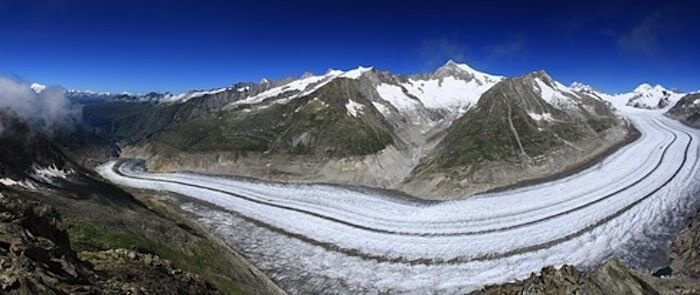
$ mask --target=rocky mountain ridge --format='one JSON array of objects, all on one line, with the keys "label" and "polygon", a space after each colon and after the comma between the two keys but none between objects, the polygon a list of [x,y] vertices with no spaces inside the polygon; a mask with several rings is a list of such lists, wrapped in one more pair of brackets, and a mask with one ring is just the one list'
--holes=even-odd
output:
[{"label": "rocky mountain ridge", "polygon": [[446,131],[446,135],[437,145],[434,152],[425,157],[403,184],[422,195],[451,195],[461,192],[473,193],[493,188],[494,183],[516,183],[527,179],[532,175],[548,175],[562,172],[568,167],[608,150],[629,135],[624,122],[603,102],[591,96],[576,92],[557,82],[544,72],[540,71],[514,78],[506,79],[483,94],[476,105],[453,123]]},{"label": "rocky mountain ridge", "polygon": [[678,103],[668,110],[667,114],[673,118],[677,119],[693,127],[700,128],[700,93],[694,93],[692,94],[688,94],[678,101]]},{"label": "rocky mountain ridge", "polygon": [[[139,130],[153,130],[125,148],[126,156],[145,158],[151,170],[188,170],[249,176],[278,180],[325,181],[398,189],[411,188],[405,184],[424,176],[414,169],[431,157],[436,146],[447,152],[449,144],[440,144],[451,133],[462,133],[461,128],[449,128],[476,109],[483,100],[483,96],[496,86],[514,80],[479,72],[466,65],[450,61],[432,73],[409,76],[396,76],[373,68],[361,67],[348,71],[330,70],[322,75],[305,75],[299,79],[275,85],[258,92],[232,99],[221,107],[189,119],[167,121],[159,131],[150,129],[154,124],[138,119],[141,115],[125,117],[126,127],[144,121]],[[498,136],[505,136],[502,148],[506,151],[519,145],[507,138],[513,129],[532,129],[522,139],[529,143],[531,135],[544,140],[545,133],[561,147],[574,146],[582,153],[598,154],[607,147],[598,140],[590,141],[588,145],[576,146],[577,136],[590,133],[542,132],[569,120],[569,129],[609,134],[612,144],[623,140],[626,128],[620,119],[598,100],[572,90],[542,72],[529,74],[540,77],[521,87],[533,98],[523,101],[520,91],[503,93],[507,87],[499,87],[500,91],[493,95],[520,103],[499,106],[527,107],[522,121],[517,121],[511,128],[491,130]],[[465,192],[471,193],[522,180],[519,176],[502,183],[491,177],[479,184],[462,177],[415,183],[425,188],[419,192],[409,189],[408,193],[420,193],[422,197],[454,197]],[[434,188],[455,182],[464,183],[459,187],[471,189],[441,191]],[[553,172],[546,169],[531,171],[530,176]],[[94,118],[95,112],[86,112],[85,118]],[[115,126],[115,120],[107,120],[105,125]],[[191,105],[195,100],[176,105]],[[507,114],[499,111],[498,116]]]}]

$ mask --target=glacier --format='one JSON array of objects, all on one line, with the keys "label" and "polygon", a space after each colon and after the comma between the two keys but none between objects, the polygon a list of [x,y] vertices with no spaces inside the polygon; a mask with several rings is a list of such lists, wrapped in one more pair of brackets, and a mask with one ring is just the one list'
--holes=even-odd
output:
[{"label": "glacier", "polygon": [[141,160],[112,161],[97,168],[103,177],[124,186],[172,192],[184,196],[177,200],[183,209],[197,216],[198,220],[235,250],[247,258],[290,293],[443,293],[470,292],[483,286],[524,278],[545,266],[571,264],[585,268],[592,267],[611,257],[619,257],[627,262],[640,263],[633,258],[640,247],[662,248],[670,234],[681,222],[696,200],[700,178],[698,173],[699,131],[665,117],[659,112],[626,108],[622,112],[641,133],[640,138],[591,167],[573,175],[550,182],[494,193],[488,193],[445,202],[419,201],[372,189],[325,184],[277,183],[249,179],[188,173],[149,173],[143,169]]}]

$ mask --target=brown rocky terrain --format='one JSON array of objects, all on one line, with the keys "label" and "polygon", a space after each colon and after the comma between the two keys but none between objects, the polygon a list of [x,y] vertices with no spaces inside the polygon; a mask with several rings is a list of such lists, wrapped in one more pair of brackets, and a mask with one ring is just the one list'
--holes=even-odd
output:
[{"label": "brown rocky terrain", "polygon": [[693,94],[689,94],[685,96],[680,100],[666,113],[667,115],[693,127],[700,128],[700,93],[695,93]]},{"label": "brown rocky terrain", "polygon": [[0,135],[0,200],[0,253],[6,260],[0,259],[0,273],[0,284],[21,294],[47,294],[98,293],[103,290],[112,294],[143,294],[171,294],[219,292],[226,294],[248,294],[252,293],[279,294],[283,293],[269,278],[193,222],[184,218],[174,208],[166,206],[156,194],[133,195],[109,183],[80,164],[87,157],[78,150],[67,153],[53,141],[57,139],[31,130],[30,126],[11,116],[0,114],[0,120],[6,128]]},{"label": "brown rocky terrain", "polygon": [[53,208],[30,201],[25,201],[0,193],[0,290],[5,294],[195,294],[220,294],[217,290],[198,276],[175,268],[170,262],[156,255],[139,253],[135,251],[123,249],[76,253],[73,249],[67,232],[58,228],[59,214]]},{"label": "brown rocky terrain", "polygon": [[496,286],[488,286],[475,294],[565,294],[660,294],[655,289],[617,261],[611,260],[590,273],[581,272],[569,265],[565,265],[558,269],[551,267],[543,268],[539,274],[533,274],[525,280]]}]

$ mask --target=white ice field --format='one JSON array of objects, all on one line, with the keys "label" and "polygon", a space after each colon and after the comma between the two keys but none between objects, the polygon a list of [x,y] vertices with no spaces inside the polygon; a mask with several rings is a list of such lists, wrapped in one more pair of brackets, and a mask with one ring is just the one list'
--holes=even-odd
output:
[{"label": "white ice field", "polygon": [[573,264],[582,267],[593,266],[612,256],[624,255],[631,242],[636,247],[659,242],[657,236],[684,217],[697,196],[700,177],[698,173],[699,131],[667,118],[658,112],[625,110],[624,114],[641,132],[641,137],[599,163],[577,174],[554,181],[518,189],[445,202],[418,202],[366,190],[319,184],[285,184],[184,173],[149,173],[135,168],[137,161],[111,162],[100,167],[99,171],[105,178],[124,186],[173,192],[213,204],[216,208],[184,201],[183,208],[193,213],[216,234],[249,259],[290,293],[376,293],[384,291],[395,293],[459,293],[474,290],[486,284],[501,283],[525,277],[547,265]]}]

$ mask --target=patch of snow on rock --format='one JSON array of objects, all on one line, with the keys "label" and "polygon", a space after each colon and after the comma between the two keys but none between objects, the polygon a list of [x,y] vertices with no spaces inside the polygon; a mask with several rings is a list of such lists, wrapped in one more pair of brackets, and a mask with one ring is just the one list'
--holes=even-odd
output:
[{"label": "patch of snow on rock", "polygon": [[297,97],[299,93],[311,88],[316,89],[325,84],[324,81],[328,81],[339,74],[336,72],[329,72],[328,74],[320,76],[311,76],[293,81],[289,83],[273,88],[258,94],[239,101],[234,102],[230,105],[251,104],[258,104],[269,98],[276,97],[289,92],[299,92],[292,96],[293,97]]},{"label": "patch of snow on rock", "polygon": [[391,114],[390,110],[386,106],[381,103],[376,102],[372,102],[373,106],[381,113],[384,115],[388,115]]},{"label": "patch of snow on rock", "polygon": [[536,88],[535,90],[540,92],[541,97],[548,103],[553,106],[558,108],[565,107],[569,107],[573,105],[572,100],[561,93],[563,92],[570,92],[569,88],[563,89],[559,89],[562,85],[559,83],[555,83],[555,89],[543,81],[539,78],[535,79],[536,84]]},{"label": "patch of snow on rock", "polygon": [[361,104],[349,99],[346,105],[345,105],[348,114],[354,116],[352,117],[357,117],[358,114],[361,114],[363,109],[364,109],[364,105]]},{"label": "patch of snow on rock", "polygon": [[22,181],[18,181],[8,178],[0,178],[0,185],[21,187],[29,189],[36,189],[36,186],[32,183],[26,180]]},{"label": "patch of snow on rock", "polygon": [[382,98],[398,109],[400,110],[411,109],[415,107],[418,102],[410,97],[404,93],[403,89],[400,86],[384,83],[377,85],[376,89],[380,96]]},{"label": "patch of snow on rock", "polygon": [[543,120],[548,121],[552,121],[553,119],[552,115],[549,113],[538,114],[536,113],[528,113],[528,114],[532,119],[536,121],[541,121]]},{"label": "patch of snow on rock", "polygon": [[178,94],[174,95],[170,95],[163,98],[162,102],[185,102],[191,99],[207,95],[217,94],[231,89],[229,88],[220,88],[216,89],[202,91],[193,91],[185,92]]},{"label": "patch of snow on rock", "polygon": [[427,108],[462,108],[466,106],[474,105],[479,100],[480,96],[494,84],[479,84],[476,80],[466,81],[452,77],[447,77],[443,79],[417,80],[410,79],[409,82],[402,85],[407,89],[408,93],[418,98]]},{"label": "patch of snow on rock", "polygon": [[34,175],[38,178],[43,180],[49,182],[53,179],[56,178],[66,179],[68,175],[72,174],[74,172],[71,170],[65,170],[59,169],[54,165],[46,167],[34,167]]}]

